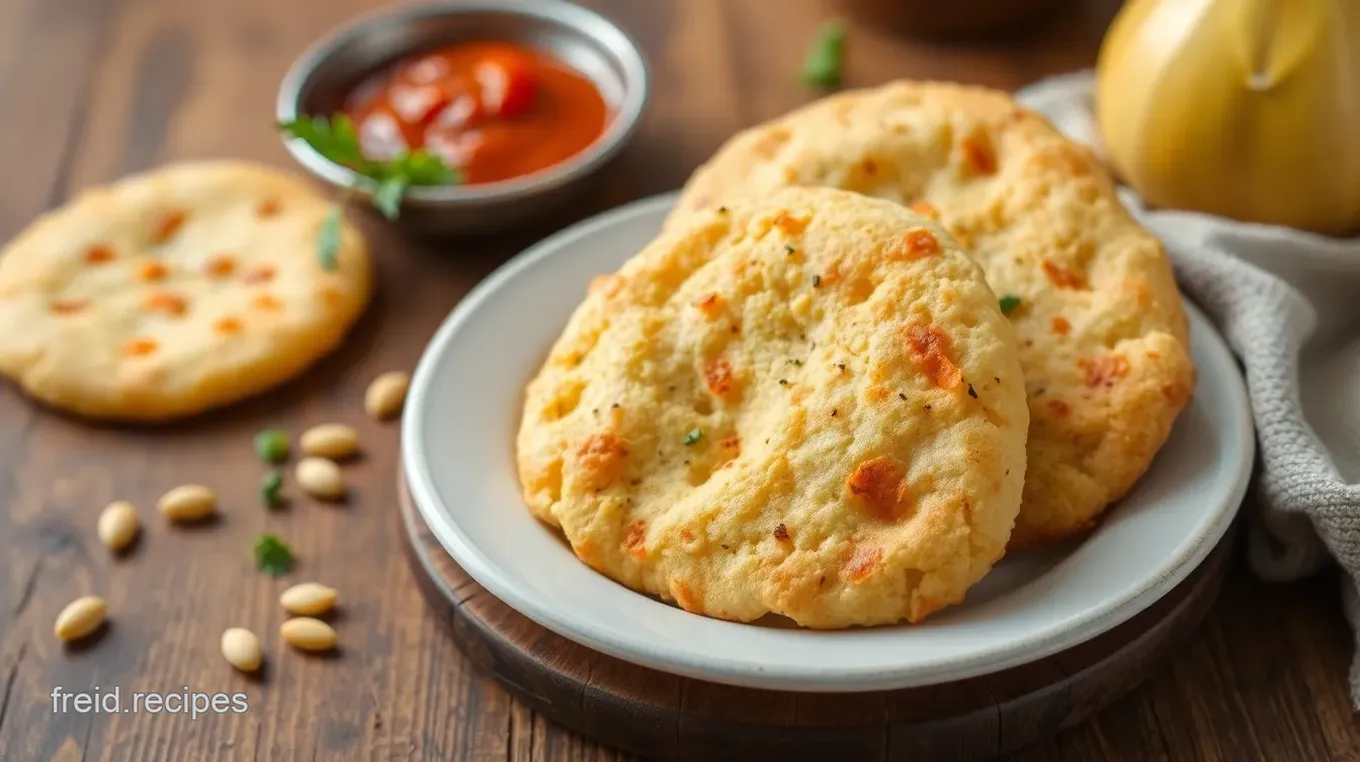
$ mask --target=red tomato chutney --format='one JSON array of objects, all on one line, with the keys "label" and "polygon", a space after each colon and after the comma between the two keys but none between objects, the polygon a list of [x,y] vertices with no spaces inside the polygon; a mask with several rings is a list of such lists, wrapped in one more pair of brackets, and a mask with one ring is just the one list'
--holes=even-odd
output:
[{"label": "red tomato chutney", "polygon": [[463,184],[491,183],[526,176],[560,163],[584,150],[603,134],[614,114],[591,80],[552,56],[527,45],[504,42],[465,42],[434,50],[382,69],[358,85],[345,100],[344,110],[355,122],[362,153],[371,160],[384,161],[421,147],[461,172]]}]

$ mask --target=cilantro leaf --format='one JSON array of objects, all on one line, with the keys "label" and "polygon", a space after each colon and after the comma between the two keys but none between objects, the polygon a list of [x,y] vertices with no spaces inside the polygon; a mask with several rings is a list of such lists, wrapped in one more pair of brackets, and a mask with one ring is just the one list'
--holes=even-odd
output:
[{"label": "cilantro leaf", "polygon": [[281,472],[276,470],[267,474],[261,481],[259,487],[260,498],[263,505],[270,510],[281,508],[283,503],[279,493],[282,487],[283,479]]},{"label": "cilantro leaf", "polygon": [[253,552],[258,569],[272,577],[279,577],[291,570],[294,560],[293,551],[286,543],[277,536],[272,534],[263,534],[255,542],[253,546]]},{"label": "cilantro leaf", "polygon": [[684,444],[687,446],[692,446],[698,443],[701,439],[703,434],[701,429],[695,428],[686,433]]},{"label": "cilantro leaf", "polygon": [[279,123],[278,128],[290,136],[303,140],[324,157],[334,162],[362,172],[368,162],[362,155],[355,127],[352,120],[345,114],[337,114],[333,119],[320,115]]},{"label": "cilantro leaf", "polygon": [[317,253],[323,268],[328,271],[334,271],[337,265],[336,257],[340,246],[341,228],[343,209],[338,203],[327,215],[322,222],[317,241]]},{"label": "cilantro leaf", "polygon": [[843,63],[847,28],[844,22],[839,20],[831,20],[821,26],[808,51],[801,75],[801,80],[804,85],[811,88],[834,88],[841,85],[843,77]]},{"label": "cilantro leaf", "polygon": [[1015,295],[1008,294],[999,297],[999,307],[1003,315],[1008,315],[1020,306],[1022,301],[1020,297]]},{"label": "cilantro leaf", "polygon": [[417,150],[400,157],[393,162],[411,185],[433,186],[457,184],[462,182],[461,174],[455,169],[447,165],[438,157],[422,149]]},{"label": "cilantro leaf", "polygon": [[[343,113],[329,118],[317,115],[279,123],[277,128],[287,135],[305,142],[324,158],[352,170],[374,184],[371,197],[372,205],[389,220],[398,219],[402,198],[410,186],[434,186],[456,184],[462,181],[461,174],[437,156],[421,149],[399,155],[388,161],[375,161],[364,157],[353,120]],[[340,245],[341,211],[338,207],[327,217],[318,233],[317,252],[324,268],[331,271],[335,268],[335,257]]]},{"label": "cilantro leaf", "polygon": [[409,182],[405,177],[390,177],[380,182],[373,195],[373,204],[388,220],[394,220],[399,216],[401,199]]}]

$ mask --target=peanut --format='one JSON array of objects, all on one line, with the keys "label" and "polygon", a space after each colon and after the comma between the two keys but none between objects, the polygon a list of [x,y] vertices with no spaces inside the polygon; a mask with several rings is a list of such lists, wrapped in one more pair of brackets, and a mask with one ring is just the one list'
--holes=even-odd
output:
[{"label": "peanut", "polygon": [[139,531],[139,521],[134,507],[126,501],[117,501],[108,505],[100,514],[97,525],[97,534],[101,542],[110,550],[116,553],[126,548],[136,537]]},{"label": "peanut", "polygon": [[382,420],[390,418],[400,411],[404,403],[410,380],[409,374],[401,371],[391,371],[378,376],[368,387],[365,394],[365,410],[373,419]]},{"label": "peanut", "polygon": [[92,633],[106,620],[107,604],[105,600],[97,596],[84,596],[73,601],[64,608],[56,619],[54,630],[56,637],[65,642],[75,641]]}]

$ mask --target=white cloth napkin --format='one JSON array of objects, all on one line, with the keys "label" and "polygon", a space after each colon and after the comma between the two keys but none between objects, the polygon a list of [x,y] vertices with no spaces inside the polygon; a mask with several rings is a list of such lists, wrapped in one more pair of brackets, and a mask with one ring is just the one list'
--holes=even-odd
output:
[{"label": "white cloth napkin", "polygon": [[[1342,606],[1360,642],[1360,454],[1360,252],[1360,239],[1336,239],[1285,228],[1244,223],[1199,213],[1149,209],[1126,187],[1121,197],[1132,213],[1164,242],[1183,290],[1213,319],[1244,366],[1257,431],[1259,464],[1247,538],[1250,566],[1262,578],[1273,581],[1294,579],[1313,573],[1332,558],[1347,572]],[[1093,79],[1089,71],[1047,79],[1016,93],[1019,102],[1045,115],[1070,137],[1100,150],[1092,109]],[[1353,706],[1360,711],[1360,659],[1352,662],[1349,678]]]}]

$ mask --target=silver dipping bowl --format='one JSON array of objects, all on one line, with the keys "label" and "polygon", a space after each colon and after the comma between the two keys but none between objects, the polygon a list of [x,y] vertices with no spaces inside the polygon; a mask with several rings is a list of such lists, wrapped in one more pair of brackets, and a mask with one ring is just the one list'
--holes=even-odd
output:
[{"label": "silver dipping bowl", "polygon": [[[305,115],[328,115],[339,110],[346,94],[365,77],[395,61],[428,49],[465,40],[504,40],[524,43],[547,51],[591,79],[614,113],[605,133],[584,151],[559,164],[527,176],[501,182],[464,186],[410,187],[403,198],[400,217],[392,223],[406,233],[423,236],[489,232],[553,212],[584,192],[584,186],[634,135],[648,98],[647,66],[636,44],[612,22],[592,11],[561,0],[448,0],[441,2],[405,6],[361,17],[331,32],[310,47],[294,62],[281,84],[276,110],[279,122],[291,121]],[[367,203],[373,183],[347,168],[325,158],[300,139],[285,137],[285,146],[296,161],[318,179],[337,189],[356,188],[355,197]]]}]

